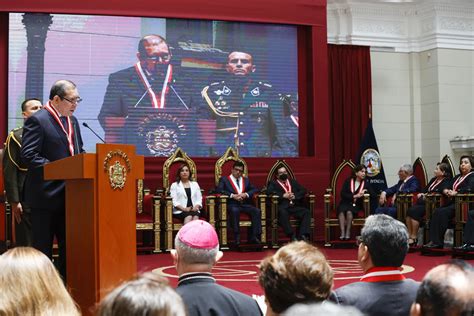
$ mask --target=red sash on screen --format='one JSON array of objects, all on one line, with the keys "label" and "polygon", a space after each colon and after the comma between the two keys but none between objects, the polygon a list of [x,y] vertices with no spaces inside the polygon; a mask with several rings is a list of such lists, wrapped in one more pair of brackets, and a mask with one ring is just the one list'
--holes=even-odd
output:
[{"label": "red sash on screen", "polygon": [[[240,179],[235,179],[234,177],[229,175],[228,178],[230,182],[230,183],[237,194],[239,194],[245,192],[245,186],[243,177],[238,178]],[[238,183],[239,181],[241,185],[239,187],[239,183]],[[238,182],[235,181],[237,180]]]},{"label": "red sash on screen", "polygon": [[453,186],[453,190],[456,191],[459,186],[467,177],[473,173],[472,171],[470,172],[464,176],[460,176],[454,183]]},{"label": "red sash on screen", "polygon": [[55,120],[59,125],[66,136],[67,137],[69,150],[72,157],[74,154],[73,133],[72,123],[70,117],[66,116],[68,128],[67,132],[60,119],[59,113],[57,111],[51,104],[50,100],[47,105],[46,104],[44,108],[52,115]]},{"label": "red sash on screen", "polygon": [[147,90],[146,91],[149,95],[152,104],[154,108],[161,109],[165,108],[166,97],[169,91],[169,85],[172,79],[172,65],[170,64],[168,65],[167,70],[161,91],[161,95],[159,99],[157,98],[156,94],[153,90],[143,70],[139,61],[134,66],[138,76]]},{"label": "red sash on screen", "polygon": [[362,282],[381,282],[394,281],[398,281],[406,279],[404,275],[403,276],[401,272],[401,268],[397,267],[374,267],[369,269],[360,280]]}]

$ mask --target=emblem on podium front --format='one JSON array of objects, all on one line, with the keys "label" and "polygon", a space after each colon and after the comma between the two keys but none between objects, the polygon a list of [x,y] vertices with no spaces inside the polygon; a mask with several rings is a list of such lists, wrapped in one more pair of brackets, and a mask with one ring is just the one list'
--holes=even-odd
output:
[{"label": "emblem on podium front", "polygon": [[110,151],[106,156],[104,160],[104,171],[108,173],[109,182],[113,190],[120,190],[124,188],[127,179],[127,175],[131,170],[130,161],[128,157],[124,152],[119,150],[115,151]]}]

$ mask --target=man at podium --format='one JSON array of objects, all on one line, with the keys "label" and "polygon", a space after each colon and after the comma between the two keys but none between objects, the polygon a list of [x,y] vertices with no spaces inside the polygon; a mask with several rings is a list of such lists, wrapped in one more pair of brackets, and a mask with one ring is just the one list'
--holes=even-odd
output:
[{"label": "man at podium", "polygon": [[57,266],[62,277],[66,280],[65,207],[65,182],[60,180],[48,181],[44,180],[44,165],[79,153],[84,152],[82,139],[78,122],[73,114],[81,100],[75,84],[68,80],[60,80],[55,82],[50,91],[49,101],[42,109],[26,120],[23,133],[23,144],[21,155],[28,168],[24,190],[24,202],[31,207],[32,238],[33,246],[51,258],[54,237],[58,244],[59,255]]}]

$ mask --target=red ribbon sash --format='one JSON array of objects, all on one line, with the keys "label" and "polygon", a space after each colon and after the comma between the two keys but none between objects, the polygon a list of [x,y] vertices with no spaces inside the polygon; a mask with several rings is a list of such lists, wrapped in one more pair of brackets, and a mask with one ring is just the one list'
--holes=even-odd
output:
[{"label": "red ribbon sash", "polygon": [[395,267],[375,267],[368,270],[366,274],[359,280],[362,282],[381,282],[394,281],[398,281],[406,279],[404,275],[403,276],[401,272],[401,268]]},{"label": "red ribbon sash", "polygon": [[[229,175],[228,177],[229,181],[233,188],[236,193],[239,194],[245,192],[245,182],[242,176],[238,179],[233,180],[235,178]],[[241,186],[239,187],[238,183],[234,180],[240,181],[239,180],[241,181]]]},{"label": "red ribbon sash", "polygon": [[68,116],[66,117],[68,126],[68,131],[66,131],[60,119],[59,114],[56,109],[52,106],[50,100],[47,105],[44,108],[52,115],[55,120],[59,125],[66,136],[68,141],[69,149],[71,156],[75,155],[74,154],[73,133],[72,123],[70,117]]},{"label": "red ribbon sash", "polygon": [[456,180],[453,185],[453,190],[456,191],[459,186],[467,177],[473,173],[472,171],[470,172],[464,176],[457,177],[459,178],[457,179]]}]

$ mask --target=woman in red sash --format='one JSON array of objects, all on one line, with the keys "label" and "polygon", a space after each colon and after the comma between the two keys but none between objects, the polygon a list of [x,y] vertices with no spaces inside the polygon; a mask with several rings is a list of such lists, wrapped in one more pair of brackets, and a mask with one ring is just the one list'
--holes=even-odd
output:
[{"label": "woman in red sash", "polygon": [[453,179],[449,187],[444,189],[443,192],[449,199],[447,206],[435,209],[430,220],[430,230],[429,232],[430,242],[422,247],[432,249],[442,249],[444,245],[444,235],[455,214],[455,210],[454,197],[459,193],[466,193],[474,191],[474,172],[473,168],[474,164],[474,157],[467,155],[465,155],[460,158],[460,167],[459,165],[460,174]]},{"label": "woman in red sash", "polygon": [[417,196],[417,200],[415,205],[411,207],[407,210],[406,225],[408,229],[409,237],[409,246],[416,246],[418,241],[417,238],[418,230],[421,222],[423,222],[425,214],[425,200],[424,198],[426,194],[435,193],[442,193],[444,189],[448,188],[451,177],[452,177],[449,165],[446,163],[438,163],[434,171],[434,176],[429,182],[425,188]]},{"label": "woman in red sash", "polygon": [[359,211],[363,209],[363,197],[365,193],[373,194],[366,180],[366,168],[362,163],[353,168],[351,177],[344,182],[341,192],[341,199],[338,208],[338,215],[341,232],[339,239],[342,240],[349,240],[351,235],[351,231],[352,219]]}]

